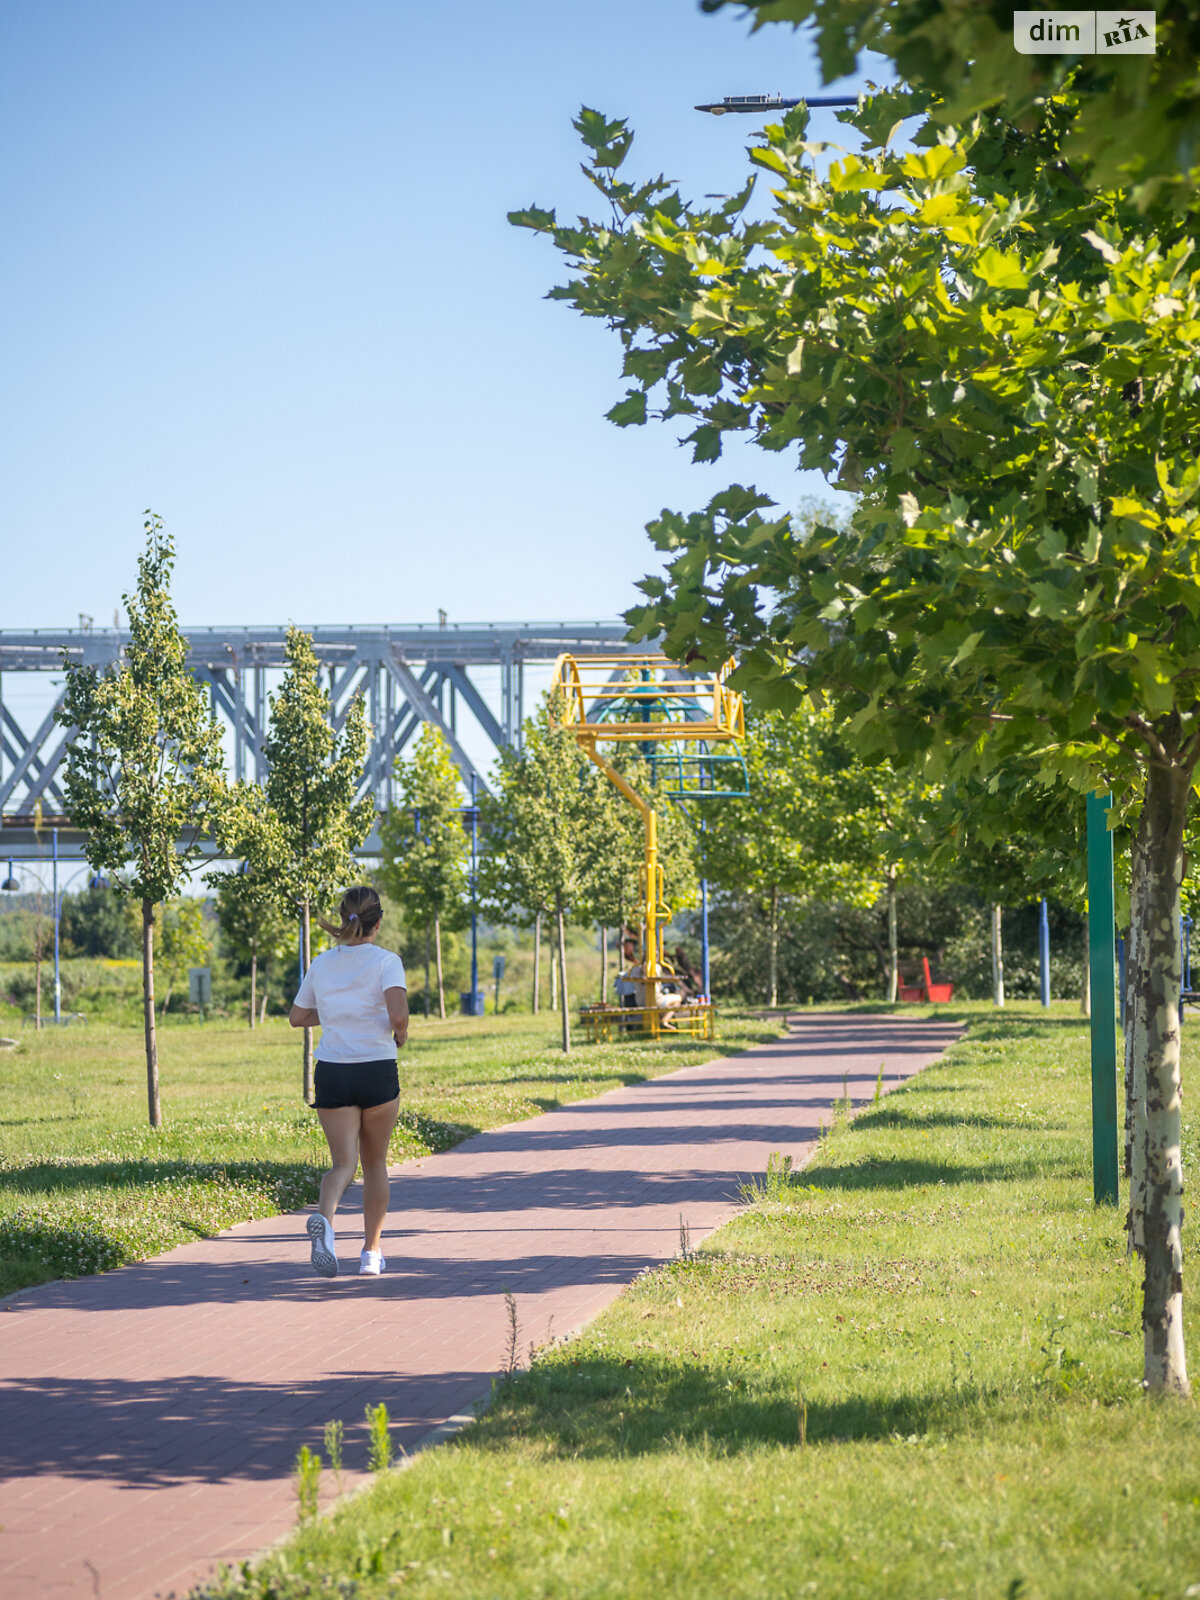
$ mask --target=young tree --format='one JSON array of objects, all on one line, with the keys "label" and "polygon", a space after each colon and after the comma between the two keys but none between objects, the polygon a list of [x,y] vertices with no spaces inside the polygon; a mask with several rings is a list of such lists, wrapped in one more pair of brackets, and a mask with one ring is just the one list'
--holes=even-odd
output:
[{"label": "young tree", "polygon": [[156,915],[156,942],[159,969],[166,981],[166,990],[159,1015],[166,1015],[174,988],[186,984],[190,968],[209,965],[211,961],[211,941],[204,924],[204,907],[202,901],[193,896],[185,896],[158,908]]},{"label": "young tree", "polygon": [[[353,699],[340,737],[330,727],[330,698],[319,682],[319,666],[309,634],[290,626],[286,641],[287,670],[278,694],[270,696],[270,721],[264,751],[268,764],[264,809],[257,837],[261,852],[263,881],[271,883],[279,908],[299,915],[302,961],[306,971],[311,959],[311,908],[331,900],[354,878],[354,851],[367,838],[375,815],[371,798],[354,799],[367,749],[367,730],[361,696]],[[303,1094],[311,1102],[313,1086],[312,1029],[304,1029]]]},{"label": "young tree", "polygon": [[891,859],[887,847],[891,830],[883,790],[900,787],[856,763],[839,737],[831,714],[807,708],[790,717],[774,713],[750,715],[744,747],[749,796],[724,800],[708,808],[704,844],[704,870],[714,889],[753,894],[766,924],[768,959],[768,1004],[778,1005],[778,959],[781,905],[789,898],[835,900],[864,908],[877,902],[885,887]]},{"label": "young tree", "polygon": [[[269,887],[265,886],[247,857],[243,870],[211,876],[218,884],[215,906],[223,947],[251,967],[248,1006],[248,1025],[252,1029],[256,1026],[259,1007],[258,977],[265,976],[282,960],[293,935],[294,923],[281,910]],[[266,1000],[266,984],[264,980],[261,1000]]]},{"label": "young tree", "polygon": [[121,661],[102,672],[67,660],[67,685],[59,721],[73,731],[65,777],[68,809],[73,820],[87,835],[86,854],[93,869],[107,873],[117,894],[135,897],[141,903],[144,1028],[150,1125],[161,1127],[154,993],[154,908],[180,890],[200,856],[200,841],[219,821],[227,798],[220,732],[210,715],[202,688],[186,669],[187,641],[179,631],[169,589],[175,549],[158,516],[147,512],[145,552],[140,556],[137,591],[123,596],[131,637]]},{"label": "young tree", "polygon": [[480,813],[485,847],[480,870],[480,899],[504,921],[525,921],[541,912],[553,917],[563,1052],[570,1052],[570,1005],[565,962],[565,922],[568,912],[582,901],[611,828],[612,802],[599,786],[609,787],[599,772],[583,757],[572,734],[553,726],[548,705],[526,724],[523,751],[503,750],[494,775],[494,794],[481,797]]},{"label": "young tree", "polygon": [[403,803],[388,808],[379,825],[384,857],[379,873],[380,883],[413,922],[426,929],[427,950],[431,932],[435,953],[439,1017],[446,1018],[441,940],[444,928],[462,927],[466,923],[470,843],[464,828],[460,776],[442,732],[428,722],[422,728],[411,760],[395,763]]},{"label": "young tree", "polygon": [[1145,1241],[1143,1324],[1147,1387],[1187,1392],[1182,1303],[1179,1026],[1181,844],[1200,750],[1200,618],[1195,573],[1200,551],[1194,350],[1200,327],[1200,284],[1188,220],[1168,206],[1081,186],[1063,155],[1080,107],[1069,93],[1044,101],[1021,133],[989,114],[962,130],[926,127],[920,151],[892,152],[888,132],[914,99],[889,91],[851,117],[872,147],[817,171],[802,112],[767,130],[752,159],[776,185],[774,218],[742,222],[743,196],[712,210],[691,210],[660,181],[637,189],[615,176],[630,147],[628,129],[585,112],[580,125],[594,152],[594,178],[623,223],[559,228],[550,212],[516,218],[553,234],[581,275],[558,294],[618,328],[635,388],[612,413],[619,422],[644,420],[648,394],[663,384],[666,414],[692,417],[695,455],[714,460],[728,431],[742,431],[861,492],[850,528],[798,528],[752,491],[733,487],[690,518],[666,512],[650,531],[672,566],[643,585],[651,602],[632,617],[640,636],[662,635],[675,658],[740,656],[739,684],[785,710],[809,696],[833,704],[865,756],[922,763],[931,779],[987,774],[1027,761],[1082,790],[1110,786],[1137,818],[1132,862],[1134,1035],[1146,1184],[1133,1194]]}]

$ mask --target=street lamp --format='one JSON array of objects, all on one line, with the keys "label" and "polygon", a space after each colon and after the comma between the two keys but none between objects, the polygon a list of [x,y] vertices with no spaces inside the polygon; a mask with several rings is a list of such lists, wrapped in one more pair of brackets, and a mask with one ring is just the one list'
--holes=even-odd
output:
[{"label": "street lamp", "polygon": [[13,858],[8,858],[8,876],[0,886],[0,890],[7,892],[18,892],[20,888],[20,882],[14,877],[13,866]]},{"label": "street lamp", "polygon": [[743,113],[750,114],[773,110],[788,110],[802,104],[812,107],[853,107],[858,105],[858,97],[842,97],[810,96],[791,98],[774,95],[743,95],[739,96],[727,96],[720,102],[699,104],[694,109],[718,116],[730,113]]}]

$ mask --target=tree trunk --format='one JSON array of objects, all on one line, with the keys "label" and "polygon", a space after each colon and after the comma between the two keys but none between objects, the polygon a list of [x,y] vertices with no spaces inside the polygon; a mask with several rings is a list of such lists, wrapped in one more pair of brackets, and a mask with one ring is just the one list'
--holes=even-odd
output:
[{"label": "tree trunk", "polygon": [[564,1053],[569,1053],[571,1048],[569,1002],[565,963],[565,938],[564,919],[562,903],[559,899],[556,904],[557,948],[559,984],[561,1003],[562,1047]]},{"label": "tree trunk", "polygon": [[250,984],[249,1019],[249,1029],[254,1030],[256,1019],[257,995],[257,953],[252,953],[251,960]]},{"label": "tree trunk", "polygon": [[[305,1103],[311,1106],[314,1096],[313,1029],[307,1026],[303,1031],[303,1095]],[[301,933],[302,945],[302,960],[305,975],[309,969],[311,948],[310,937],[311,922],[309,902],[305,900],[303,904]]]},{"label": "tree trunk", "polygon": [[778,1004],[778,887],[772,887],[771,893],[769,919],[769,947],[768,952],[769,974],[769,1005],[773,1008]]},{"label": "tree trunk", "polygon": [[1091,1016],[1090,968],[1090,943],[1089,916],[1085,913],[1083,917],[1083,927],[1082,931],[1083,945],[1083,975],[1081,987],[1080,1004],[1081,1014],[1086,1017]]},{"label": "tree trunk", "polygon": [[35,945],[35,1031],[41,1031],[42,1025],[42,979],[41,975],[42,963],[40,943]]},{"label": "tree trunk", "polygon": [[539,1013],[540,995],[540,957],[541,925],[542,917],[540,911],[535,914],[534,933],[533,961],[532,998],[532,1012],[535,1016]]},{"label": "tree trunk", "polygon": [[608,952],[607,925],[601,924],[599,929],[601,962],[600,969],[600,1004],[607,1004],[608,975]]},{"label": "tree trunk", "polygon": [[[440,917],[434,916],[434,936],[439,1019],[445,1020],[446,1014],[445,1007],[442,950],[440,931]],[[474,1014],[474,996],[472,996],[472,1014]]]},{"label": "tree trunk", "polygon": [[149,1122],[154,1129],[162,1126],[158,1071],[154,991],[153,938],[154,927],[152,902],[144,897],[142,904],[143,1003]]},{"label": "tree trunk", "polygon": [[1130,920],[1126,959],[1124,1043],[1124,1080],[1125,1098],[1123,1170],[1129,1185],[1129,1209],[1126,1220],[1128,1252],[1142,1254],[1142,1221],[1144,1217],[1144,1125],[1145,1092],[1143,1055],[1145,1040],[1144,1020],[1141,1014],[1143,989],[1137,978],[1142,958],[1142,914],[1141,901],[1145,876],[1141,826],[1134,833],[1131,850]]},{"label": "tree trunk", "polygon": [[993,988],[993,1002],[996,1007],[1003,1008],[1005,1003],[1002,939],[1002,908],[997,903],[991,906],[991,945]]},{"label": "tree trunk", "polygon": [[550,964],[551,991],[550,1006],[552,1012],[558,1009],[558,977],[559,967],[556,955],[552,949]]},{"label": "tree trunk", "polygon": [[887,906],[889,959],[888,980],[888,1001],[893,1004],[897,1002],[899,985],[896,868],[894,864],[888,867],[887,878]]},{"label": "tree trunk", "polygon": [[268,989],[264,986],[259,1014],[259,1022],[260,1026],[265,1022],[267,1013],[268,997]]},{"label": "tree trunk", "polygon": [[430,1014],[431,1006],[431,986],[430,981],[431,959],[431,935],[430,926],[427,922],[425,933],[424,988],[424,1013],[427,1020]]},{"label": "tree trunk", "polygon": [[1181,1226],[1182,1222],[1181,1102],[1179,997],[1181,978],[1180,909],[1183,837],[1192,775],[1188,769],[1149,762],[1147,766],[1146,792],[1138,825],[1137,863],[1142,877],[1136,897],[1138,932],[1135,1062],[1141,1062],[1144,1087],[1144,1122],[1135,1123],[1135,1139],[1144,1146],[1144,1287],[1143,1294],[1144,1380],[1148,1390],[1189,1394],[1183,1331]]},{"label": "tree trunk", "polygon": [[160,1018],[165,1017],[173,991],[173,983],[168,979],[168,984],[164,998],[159,1013]]}]

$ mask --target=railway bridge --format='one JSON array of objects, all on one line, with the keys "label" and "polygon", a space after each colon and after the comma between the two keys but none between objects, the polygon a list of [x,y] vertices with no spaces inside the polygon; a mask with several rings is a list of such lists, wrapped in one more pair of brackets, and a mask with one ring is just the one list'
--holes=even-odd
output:
[{"label": "railway bridge", "polygon": [[[372,734],[361,785],[382,810],[393,798],[393,765],[424,722],[440,728],[466,781],[484,779],[464,744],[500,749],[519,745],[524,717],[527,665],[552,662],[560,654],[624,653],[626,625],[615,622],[489,622],[363,626],[305,625],[327,678],[333,727],[341,729],[354,695],[363,694]],[[125,631],[86,626],[74,629],[0,630],[0,855],[19,857],[45,853],[48,829],[57,828],[63,853],[77,857],[82,842],[65,817],[63,770],[73,731],[58,724],[56,714],[63,704],[64,662],[80,662],[102,668],[117,661],[130,636]],[[268,696],[285,665],[285,627],[188,627],[189,669],[207,690],[214,716],[223,724],[230,776],[262,783],[266,770],[263,748],[269,716]],[[24,707],[32,698],[40,707],[32,717]],[[14,676],[23,692],[14,695]]]}]

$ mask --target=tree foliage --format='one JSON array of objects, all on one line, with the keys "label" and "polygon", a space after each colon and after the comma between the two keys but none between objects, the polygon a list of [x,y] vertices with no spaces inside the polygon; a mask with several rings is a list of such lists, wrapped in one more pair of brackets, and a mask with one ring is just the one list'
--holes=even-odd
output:
[{"label": "tree foliage", "polygon": [[555,919],[563,1050],[570,1050],[569,1000],[565,962],[565,921],[575,907],[587,908],[599,875],[612,860],[614,834],[621,833],[620,801],[601,773],[582,754],[572,733],[555,725],[548,701],[525,725],[522,750],[502,750],[494,775],[494,793],[480,798],[480,822],[484,841],[479,888],[481,902],[498,920],[528,924],[539,912]]},{"label": "tree foliage", "polygon": [[1132,1189],[1145,1220],[1146,1381],[1153,1387],[1187,1388],[1182,1338],[1178,994],[1180,853],[1200,744],[1200,465],[1196,457],[1200,283],[1188,223],[1165,204],[1139,212],[1125,193],[1083,188],[1064,159],[1080,103],[1063,94],[1021,131],[991,115],[959,128],[926,126],[915,151],[891,151],[886,132],[912,98],[889,92],[854,117],[871,148],[818,169],[802,110],[767,130],[751,161],[771,176],[775,211],[766,221],[742,221],[743,196],[716,209],[694,209],[660,180],[634,188],[620,177],[629,130],[586,112],[578,125],[593,151],[592,176],[620,221],[562,227],[544,210],[514,218],[552,235],[578,273],[557,295],[617,329],[633,386],[615,420],[640,421],[660,395],[659,415],[688,417],[695,456],[714,460],[726,433],[740,431],[861,493],[848,527],[797,524],[752,490],[733,486],[690,515],[666,511],[650,529],[669,570],[643,583],[649,603],[632,615],[639,637],[662,635],[675,659],[739,657],[737,683],[778,708],[831,704],[863,757],[921,764],[929,781],[952,783],[1013,767],[1080,789],[1112,785],[1124,813],[1137,816],[1132,874],[1135,1055],[1140,1063],[1142,1183]]},{"label": "tree foliage", "polygon": [[460,775],[443,734],[434,725],[425,723],[417,740],[411,760],[395,763],[402,797],[400,805],[389,807],[380,823],[382,862],[378,875],[382,886],[412,922],[433,933],[436,948],[439,1015],[445,1016],[441,932],[465,925],[468,913],[470,844],[464,829]]},{"label": "tree foliage", "polygon": [[1017,126],[1035,126],[1046,98],[1068,86],[1081,102],[1081,113],[1067,149],[1067,158],[1100,186],[1136,181],[1151,189],[1164,180],[1178,180],[1191,190],[1200,158],[1200,92],[1194,67],[1200,52],[1200,4],[1195,0],[1167,0],[1157,6],[1157,49],[1154,55],[1105,56],[1025,55],[1014,50],[1011,7],[931,0],[701,0],[702,10],[714,12],[733,5],[752,18],[755,30],[773,22],[812,29],[825,84],[856,71],[871,52],[890,57],[903,80],[939,99],[938,118],[955,124],[986,108],[997,108]]},{"label": "tree foliage", "polygon": [[187,669],[187,642],[179,629],[169,590],[175,548],[160,519],[148,511],[136,592],[122,596],[131,635],[120,662],[103,670],[68,660],[64,703],[59,720],[72,731],[65,776],[68,812],[87,837],[85,849],[91,867],[108,875],[115,893],[141,901],[143,938],[143,990],[149,1113],[152,1127],[161,1125],[154,1005],[153,908],[179,891],[201,855],[201,839],[220,825],[227,800],[220,732],[209,712],[204,691]]}]

